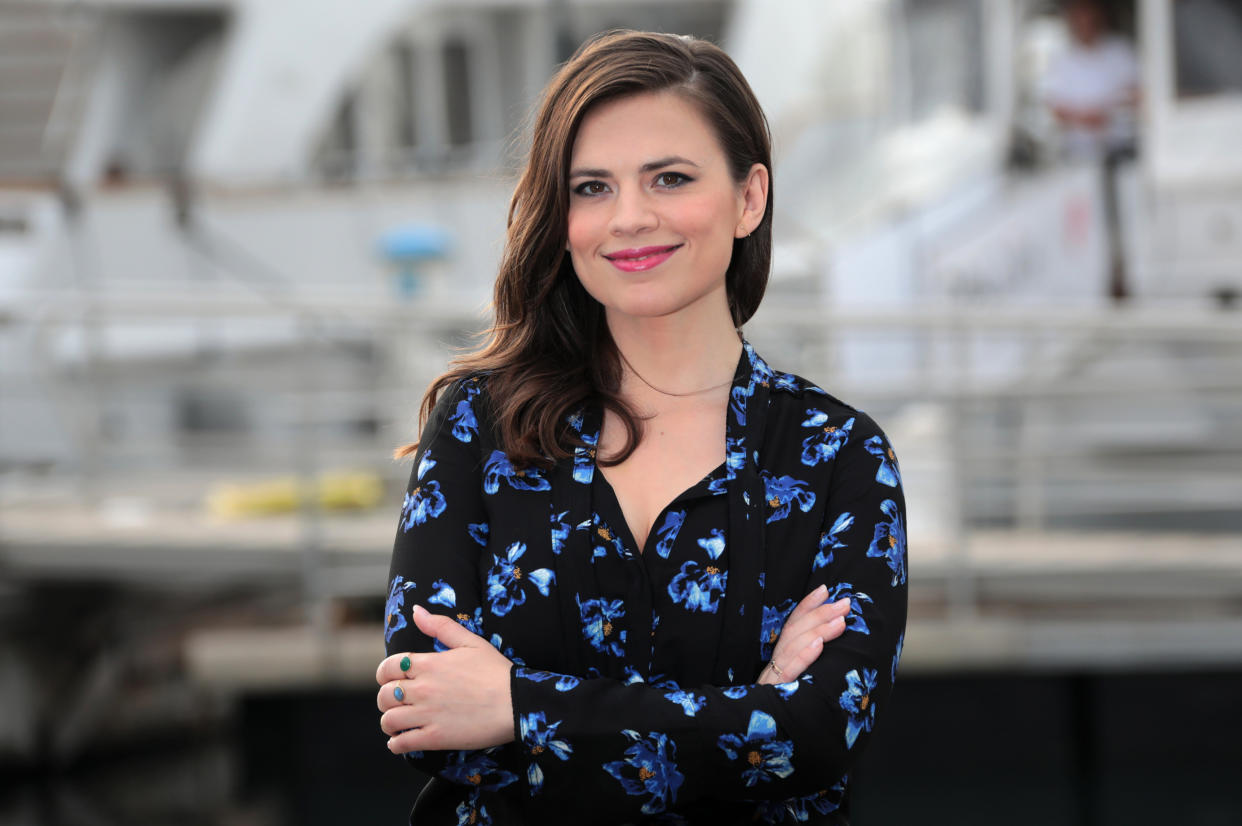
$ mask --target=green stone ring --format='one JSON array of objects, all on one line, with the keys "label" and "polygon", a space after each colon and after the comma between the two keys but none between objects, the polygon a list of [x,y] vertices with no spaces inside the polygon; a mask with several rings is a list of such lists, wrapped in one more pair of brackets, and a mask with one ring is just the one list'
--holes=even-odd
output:
[{"label": "green stone ring", "polygon": [[408,671],[411,665],[411,661],[409,657],[405,656],[400,660],[399,665],[401,671],[403,672]]}]

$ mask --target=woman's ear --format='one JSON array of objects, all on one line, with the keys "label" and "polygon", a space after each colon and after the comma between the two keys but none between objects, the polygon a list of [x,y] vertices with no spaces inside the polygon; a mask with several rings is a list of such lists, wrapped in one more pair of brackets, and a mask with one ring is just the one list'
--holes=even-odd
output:
[{"label": "woman's ear", "polygon": [[741,212],[735,234],[739,238],[747,236],[759,226],[765,216],[769,186],[769,173],[767,167],[760,163],[755,163],[750,170],[740,192]]}]

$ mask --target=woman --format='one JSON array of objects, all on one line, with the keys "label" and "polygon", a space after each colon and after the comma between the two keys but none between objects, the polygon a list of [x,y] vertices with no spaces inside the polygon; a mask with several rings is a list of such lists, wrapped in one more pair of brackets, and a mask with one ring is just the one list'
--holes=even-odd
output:
[{"label": "woman", "polygon": [[529,162],[514,194],[489,343],[432,384],[424,403],[426,420],[394,550],[378,702],[390,747],[433,776],[411,814],[413,823],[616,823],[845,822],[848,774],[887,699],[899,655],[907,607],[903,502],[893,453],[874,422],[801,378],[773,371],[739,335],[765,290],[771,245],[770,149],[765,118],[733,61],[715,46],[691,38],[617,31],[585,44],[552,81],[537,116]]}]

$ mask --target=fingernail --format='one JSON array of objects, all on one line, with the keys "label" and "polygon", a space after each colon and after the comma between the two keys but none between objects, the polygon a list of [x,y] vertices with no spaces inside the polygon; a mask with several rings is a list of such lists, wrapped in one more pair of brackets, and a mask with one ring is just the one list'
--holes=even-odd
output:
[{"label": "fingernail", "polygon": [[399,685],[394,688],[393,692],[394,698],[399,702],[403,702],[405,694],[401,686]]},{"label": "fingernail", "polygon": [[422,614],[428,613],[425,608],[418,604],[414,604],[412,608],[412,615],[416,616]]},{"label": "fingernail", "polygon": [[851,600],[848,596],[833,603],[834,607],[841,608],[846,607],[851,604]]},{"label": "fingernail", "polygon": [[826,595],[828,589],[826,584],[822,584],[816,589],[815,594]]}]

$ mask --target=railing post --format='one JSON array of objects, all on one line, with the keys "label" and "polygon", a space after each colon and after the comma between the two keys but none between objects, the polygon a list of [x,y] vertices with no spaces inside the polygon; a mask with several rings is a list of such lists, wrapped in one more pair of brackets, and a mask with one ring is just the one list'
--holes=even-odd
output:
[{"label": "railing post", "polygon": [[968,458],[967,421],[972,367],[970,329],[966,319],[961,313],[954,312],[942,328],[950,337],[949,347],[955,355],[952,386],[948,394],[950,453],[949,464],[951,498],[954,503],[947,533],[949,543],[946,594],[949,615],[952,619],[966,621],[978,616],[977,596],[972,567],[967,509],[968,487]]}]

